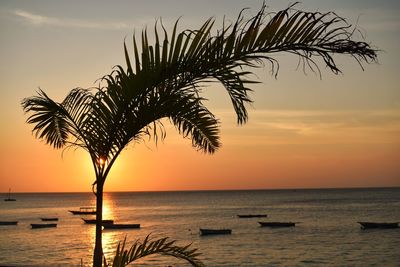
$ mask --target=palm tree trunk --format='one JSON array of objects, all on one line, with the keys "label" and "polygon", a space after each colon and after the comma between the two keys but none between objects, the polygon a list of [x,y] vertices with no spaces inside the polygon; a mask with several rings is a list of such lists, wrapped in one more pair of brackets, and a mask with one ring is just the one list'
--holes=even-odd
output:
[{"label": "palm tree trunk", "polygon": [[101,267],[102,265],[103,254],[102,245],[102,218],[103,196],[103,184],[101,183],[97,183],[96,200],[96,228],[95,245],[93,259],[93,267]]}]

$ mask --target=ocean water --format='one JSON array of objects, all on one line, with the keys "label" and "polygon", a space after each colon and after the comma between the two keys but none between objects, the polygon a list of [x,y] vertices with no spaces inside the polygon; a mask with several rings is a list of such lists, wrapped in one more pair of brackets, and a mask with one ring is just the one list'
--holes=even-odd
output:
[{"label": "ocean water", "polygon": [[[389,188],[385,189],[345,189],[299,190],[220,191],[162,192],[135,192],[105,193],[104,219],[112,219],[120,223],[140,223],[142,227],[136,230],[116,230],[103,232],[103,247],[107,258],[111,257],[118,242],[126,237],[128,242],[143,238],[150,233],[153,238],[166,236],[178,240],[178,244],[185,245],[190,243],[202,253],[201,258],[207,266],[400,266],[400,229],[374,230],[361,230],[356,221],[400,221],[400,188]],[[80,266],[81,260],[85,266],[90,266],[93,249],[95,226],[84,224],[80,216],[72,215],[68,210],[93,205],[95,200],[91,193],[53,193],[27,194],[12,194],[18,201],[12,202],[0,201],[0,221],[9,220],[18,220],[18,226],[0,226],[0,265],[31,266]],[[189,266],[185,263],[166,257],[151,257],[140,261],[136,266]],[[31,230],[30,224],[40,222],[40,217],[60,217],[57,228]],[[260,228],[258,221],[298,221],[297,227],[276,229]],[[199,228],[232,228],[232,235],[199,237]],[[267,218],[238,219],[236,214],[268,214]]]}]

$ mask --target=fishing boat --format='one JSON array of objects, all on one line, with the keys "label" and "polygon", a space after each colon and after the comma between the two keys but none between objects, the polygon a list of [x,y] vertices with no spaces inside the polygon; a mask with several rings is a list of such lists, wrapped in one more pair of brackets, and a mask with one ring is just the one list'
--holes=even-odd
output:
[{"label": "fishing boat", "polygon": [[240,218],[256,218],[267,217],[267,215],[265,214],[239,214],[241,215],[236,215]]},{"label": "fishing boat", "polygon": [[[96,224],[96,219],[86,219],[82,218],[83,221],[87,224]],[[102,220],[102,224],[113,224],[114,221],[112,220]]]},{"label": "fishing boat", "polygon": [[106,224],[102,226],[104,227],[102,228],[107,229],[138,229],[140,228],[140,224]]},{"label": "fishing boat", "polygon": [[58,218],[54,217],[49,217],[45,218],[39,218],[43,221],[58,221]]},{"label": "fishing boat", "polygon": [[57,227],[57,224],[53,223],[44,223],[40,224],[31,224],[32,229],[44,228],[48,228]]},{"label": "fishing boat", "polygon": [[232,232],[232,230],[230,229],[204,229],[200,228],[200,235],[204,236],[207,235],[222,235],[231,234]]},{"label": "fishing boat", "polygon": [[260,227],[294,227],[296,223],[297,222],[260,222],[258,223],[262,226]]},{"label": "fishing boat", "polygon": [[6,201],[17,201],[15,200],[17,199],[11,198],[11,190],[9,187],[9,190],[8,197],[3,200]]},{"label": "fishing boat", "polygon": [[397,228],[399,227],[399,223],[397,222],[361,222],[357,222],[361,225],[361,229],[388,229]]},{"label": "fishing boat", "polygon": [[18,221],[0,221],[0,225],[17,225]]},{"label": "fishing boat", "polygon": [[74,215],[94,215],[96,214],[96,210],[95,207],[80,207],[80,209],[78,210],[69,210],[69,212],[70,212]]}]

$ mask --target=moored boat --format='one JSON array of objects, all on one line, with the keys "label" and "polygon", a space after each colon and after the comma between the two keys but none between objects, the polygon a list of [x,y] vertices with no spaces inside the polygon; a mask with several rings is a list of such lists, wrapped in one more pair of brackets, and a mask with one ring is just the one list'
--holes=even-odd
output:
[{"label": "moored boat", "polygon": [[357,222],[361,225],[361,229],[386,229],[399,228],[399,222]]},{"label": "moored boat", "polygon": [[231,234],[232,232],[232,230],[230,229],[208,229],[200,228],[200,235],[204,236],[205,235],[222,235]]},{"label": "moored boat", "polygon": [[74,215],[95,215],[96,213],[96,209],[93,207],[80,207],[80,209],[78,210],[69,210],[69,212],[70,212]]},{"label": "moored boat", "polygon": [[294,227],[296,223],[294,222],[260,222],[258,223],[262,226],[260,227]]},{"label": "moored boat", "polygon": [[0,225],[17,225],[18,221],[0,221]]},{"label": "moored boat", "polygon": [[[96,219],[86,219],[82,218],[83,221],[87,224],[96,224]],[[102,224],[113,224],[114,221],[112,220],[102,220]]]},{"label": "moored boat", "polygon": [[102,226],[104,227],[102,228],[107,229],[138,229],[140,228],[140,224],[106,224]]},{"label": "moored boat", "polygon": [[48,217],[44,218],[39,218],[43,221],[58,221],[58,218],[54,217]]},{"label": "moored boat", "polygon": [[238,214],[240,215],[236,215],[240,218],[256,218],[267,217],[267,215],[265,214]]},{"label": "moored boat", "polygon": [[12,198],[11,197],[11,189],[9,189],[8,197],[3,200],[6,201],[16,201],[16,199]]},{"label": "moored boat", "polygon": [[45,228],[57,227],[57,224],[53,223],[44,223],[42,224],[31,224],[32,229]]}]

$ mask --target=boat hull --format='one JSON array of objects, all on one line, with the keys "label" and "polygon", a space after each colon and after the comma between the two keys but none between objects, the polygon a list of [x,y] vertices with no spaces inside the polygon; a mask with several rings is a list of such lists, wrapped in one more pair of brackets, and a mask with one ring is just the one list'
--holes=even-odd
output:
[{"label": "boat hull", "polygon": [[96,211],[83,211],[69,210],[69,212],[70,212],[74,215],[95,215],[96,213]]},{"label": "boat hull", "polygon": [[397,222],[388,223],[372,222],[358,222],[361,226],[362,229],[388,229],[399,228],[399,223]]},{"label": "boat hull", "polygon": [[200,235],[204,236],[207,235],[224,235],[231,234],[232,232],[232,230],[230,229],[200,229]]},{"label": "boat hull", "polygon": [[138,229],[140,228],[140,224],[105,224],[107,225],[103,225],[104,229]]},{"label": "boat hull", "polygon": [[[83,221],[87,224],[96,224],[96,219],[84,219],[82,218]],[[114,221],[112,220],[102,220],[102,224],[113,224]]]},{"label": "boat hull", "polygon": [[41,218],[42,221],[58,221],[58,218]]},{"label": "boat hull", "polygon": [[293,227],[297,224],[294,222],[260,222],[258,223],[262,226],[260,227]]},{"label": "boat hull", "polygon": [[0,225],[17,225],[18,221],[0,221]]},{"label": "boat hull", "polygon": [[32,229],[46,228],[50,228],[57,227],[57,224],[31,224]]}]

